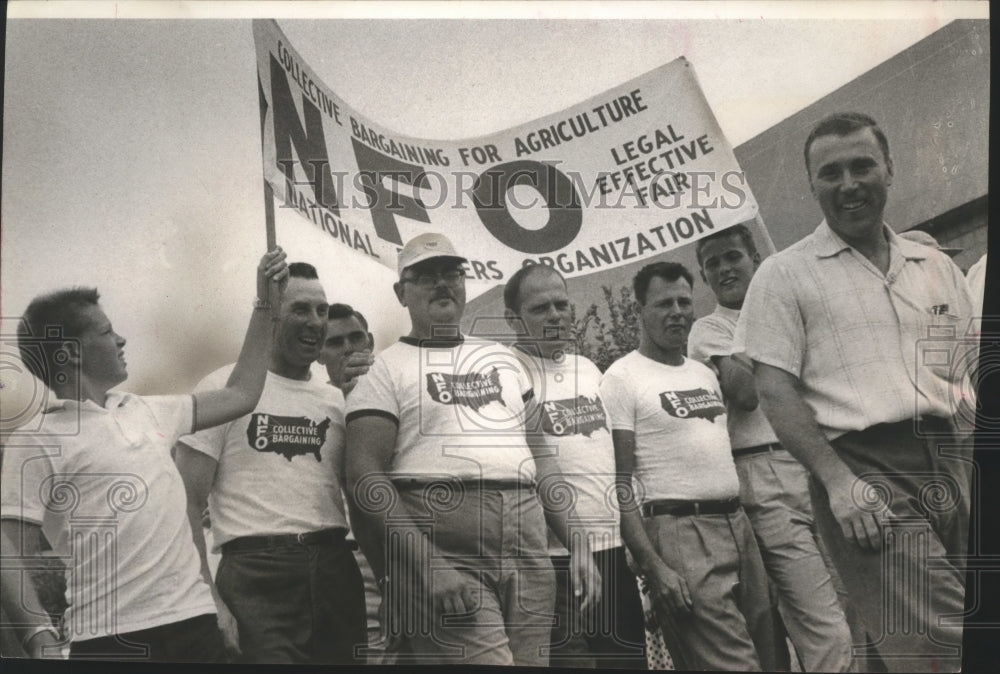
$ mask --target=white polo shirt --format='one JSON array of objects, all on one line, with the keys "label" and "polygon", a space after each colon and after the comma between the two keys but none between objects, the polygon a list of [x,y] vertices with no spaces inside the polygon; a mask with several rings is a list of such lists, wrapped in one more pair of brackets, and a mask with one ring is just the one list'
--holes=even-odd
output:
[{"label": "white polo shirt", "polygon": [[204,582],[187,515],[186,490],[169,452],[179,436],[193,428],[193,396],[139,396],[111,391],[103,408],[91,401],[60,400],[43,415],[41,429],[36,433],[12,436],[4,448],[2,476],[2,517],[38,524],[57,555],[67,563],[67,620],[73,642],[141,630],[216,612],[208,585]]}]

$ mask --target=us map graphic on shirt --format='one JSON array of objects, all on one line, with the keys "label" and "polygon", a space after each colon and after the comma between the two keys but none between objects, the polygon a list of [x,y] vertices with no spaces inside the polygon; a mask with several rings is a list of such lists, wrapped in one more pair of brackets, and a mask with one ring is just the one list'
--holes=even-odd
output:
[{"label": "us map graphic on shirt", "polygon": [[464,374],[427,373],[427,390],[433,400],[438,403],[454,405],[462,405],[477,410],[495,400],[506,407],[501,395],[502,389],[498,370],[494,367],[490,373],[485,375],[475,372]]},{"label": "us map graphic on shirt", "polygon": [[568,399],[543,402],[544,413],[542,419],[543,433],[559,436],[581,434],[589,438],[595,430],[603,428],[607,431],[607,424],[604,409],[598,396],[590,398],[581,395],[573,399]]},{"label": "us map graphic on shirt", "polygon": [[712,422],[719,416],[725,414],[726,410],[724,405],[714,391],[698,388],[698,389],[678,391],[666,391],[659,394],[661,405],[666,412],[672,416],[680,419],[691,418],[702,418]]},{"label": "us map graphic on shirt", "polygon": [[282,455],[290,462],[294,456],[313,454],[317,462],[321,462],[320,450],[325,442],[331,419],[327,417],[323,421],[318,423],[306,417],[298,417],[282,416],[263,413],[253,413],[247,428],[247,438],[250,446],[259,452],[272,452]]}]

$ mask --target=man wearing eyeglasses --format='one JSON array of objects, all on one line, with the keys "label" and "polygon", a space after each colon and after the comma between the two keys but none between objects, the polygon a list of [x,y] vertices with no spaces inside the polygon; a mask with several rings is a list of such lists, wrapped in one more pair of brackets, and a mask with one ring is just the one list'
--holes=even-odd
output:
[{"label": "man wearing eyeglasses", "polygon": [[515,354],[498,343],[464,337],[458,328],[465,305],[464,261],[445,236],[428,232],[409,241],[400,252],[395,294],[411,315],[412,331],[378,356],[347,401],[347,478],[355,533],[382,586],[388,624],[382,626],[394,641],[401,632],[404,649],[396,662],[545,666],[554,605],[554,575],[547,551],[546,522],[571,552],[575,591],[582,610],[598,601],[600,584],[585,539],[567,540],[566,520],[576,514],[557,501],[563,481],[554,458],[525,434],[525,415],[536,414],[532,387]]}]

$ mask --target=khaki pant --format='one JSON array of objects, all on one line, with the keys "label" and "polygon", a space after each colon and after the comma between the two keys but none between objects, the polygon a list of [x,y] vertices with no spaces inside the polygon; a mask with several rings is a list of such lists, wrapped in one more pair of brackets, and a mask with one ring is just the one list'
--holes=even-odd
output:
[{"label": "khaki pant", "polygon": [[[555,581],[553,568],[548,554],[544,513],[534,488],[495,489],[463,487],[452,491],[436,490],[429,495],[418,490],[400,490],[400,497],[426,528],[440,556],[430,555],[430,567],[421,574],[414,573],[413,560],[402,556],[406,547],[394,542],[390,524],[387,558],[395,597],[391,599],[400,619],[406,645],[397,655],[396,664],[454,664],[547,666],[549,641],[554,618]],[[431,601],[432,587],[420,581],[423,576],[434,583],[434,567],[443,565],[459,571],[471,587],[476,607],[469,615],[440,614]]]},{"label": "khaki pant", "polygon": [[758,654],[773,654],[774,626],[768,593],[767,579],[758,548],[746,514],[741,509],[732,514],[679,516],[661,515],[642,519],[646,532],[658,553],[667,565],[686,580],[694,606],[691,614],[679,616],[658,616],[665,641],[677,669],[754,671],[775,669],[771,655],[763,658]]},{"label": "khaki pant", "polygon": [[851,635],[828,568],[817,546],[808,485],[808,472],[788,451],[780,450],[735,457],[735,464],[740,483],[740,500],[750,520],[768,576],[778,592],[778,609],[789,636],[806,672],[847,672],[851,665]]}]

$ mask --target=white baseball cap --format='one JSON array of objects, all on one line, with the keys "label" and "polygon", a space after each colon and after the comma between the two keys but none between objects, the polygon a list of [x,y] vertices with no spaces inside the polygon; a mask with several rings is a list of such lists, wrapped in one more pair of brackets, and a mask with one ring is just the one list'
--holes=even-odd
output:
[{"label": "white baseball cap", "polygon": [[398,254],[398,271],[401,275],[404,269],[426,260],[439,257],[450,258],[463,262],[469,261],[464,257],[459,255],[448,238],[438,233],[423,233],[409,240]]}]

